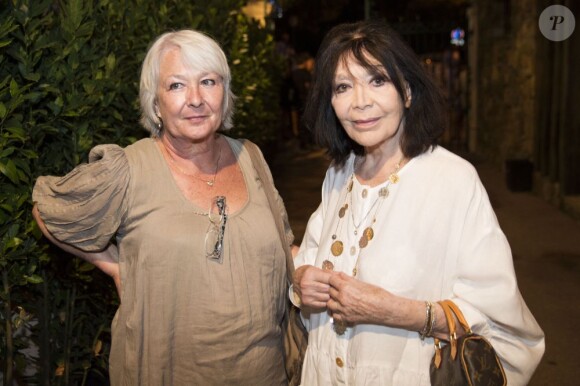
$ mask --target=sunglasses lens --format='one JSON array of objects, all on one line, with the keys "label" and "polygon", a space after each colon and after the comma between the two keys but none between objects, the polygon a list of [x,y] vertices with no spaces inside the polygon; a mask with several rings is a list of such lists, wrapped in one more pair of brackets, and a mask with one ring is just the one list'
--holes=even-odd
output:
[{"label": "sunglasses lens", "polygon": [[208,215],[210,222],[205,239],[205,252],[208,259],[215,260],[221,262],[223,244],[223,240],[225,229],[226,219],[227,221],[225,197],[223,196],[218,196],[214,198],[210,207]]},{"label": "sunglasses lens", "polygon": [[219,259],[221,254],[221,243],[219,239],[219,228],[211,224],[206,234],[205,241],[205,251],[207,258],[215,260]]}]

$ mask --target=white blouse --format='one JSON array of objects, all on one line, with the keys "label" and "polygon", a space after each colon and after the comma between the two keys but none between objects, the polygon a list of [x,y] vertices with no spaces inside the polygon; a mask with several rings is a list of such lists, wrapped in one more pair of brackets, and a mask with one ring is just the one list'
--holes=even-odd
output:
[{"label": "white blouse", "polygon": [[[509,245],[499,226],[485,190],[472,164],[440,147],[412,159],[399,173],[400,182],[388,185],[389,195],[384,198],[377,198],[382,185],[375,187],[363,186],[352,176],[355,156],[351,155],[342,169],[329,168],[322,189],[322,202],[309,221],[299,253],[295,260],[296,267],[306,264],[321,267],[324,260],[332,261],[335,270],[352,275],[356,263],[358,279],[381,287],[397,295],[413,299],[436,301],[451,298],[460,308],[475,332],[488,338],[502,360],[510,385],[526,385],[544,353],[544,334],[527,307],[518,289]],[[421,341],[417,332],[376,325],[356,325],[339,336],[334,330],[328,312],[310,313],[303,309],[302,317],[310,333],[309,343],[302,374],[302,385],[430,385],[429,368],[434,352],[433,338]],[[362,251],[358,243],[362,230],[373,222],[374,237]],[[344,243],[343,253],[336,257],[330,251],[333,234]],[[348,207],[343,218],[339,220],[338,211],[347,202]],[[346,191],[352,178],[354,182],[350,198]]]}]

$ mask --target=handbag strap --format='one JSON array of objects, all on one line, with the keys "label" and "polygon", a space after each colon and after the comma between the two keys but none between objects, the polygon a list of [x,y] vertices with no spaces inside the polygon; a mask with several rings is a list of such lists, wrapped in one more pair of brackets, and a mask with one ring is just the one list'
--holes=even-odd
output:
[{"label": "handbag strap", "polygon": [[263,161],[260,155],[258,146],[246,139],[242,139],[243,146],[248,151],[253,165],[260,179],[271,210],[277,229],[286,257],[287,279],[290,286],[292,282],[295,268],[291,251],[285,237],[283,218],[277,205],[275,200],[274,187],[265,171]]},{"label": "handbag strap", "polygon": [[455,359],[457,351],[457,344],[455,319],[446,299],[442,301],[438,302],[443,309],[448,326],[449,332],[449,342],[451,346],[451,359]]},{"label": "handbag strap", "polygon": [[472,332],[470,327],[465,318],[463,314],[459,308],[453,301],[449,300],[445,300],[446,303],[450,310],[455,316],[459,322],[459,323],[467,334],[471,334]]},{"label": "handbag strap", "polygon": [[[438,302],[442,308],[445,314],[449,330],[449,342],[451,346],[451,357],[453,360],[456,358],[457,350],[457,335],[455,319],[456,317],[459,323],[467,334],[471,334],[472,332],[463,314],[457,305],[452,301],[447,299]],[[440,343],[439,339],[435,339],[436,351],[437,349],[436,355],[440,354],[439,353],[440,347]]]}]

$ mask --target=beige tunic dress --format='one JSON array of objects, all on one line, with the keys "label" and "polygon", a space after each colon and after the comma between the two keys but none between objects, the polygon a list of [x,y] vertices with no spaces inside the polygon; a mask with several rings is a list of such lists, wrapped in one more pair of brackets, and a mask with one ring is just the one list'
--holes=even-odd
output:
[{"label": "beige tunic dress", "polygon": [[[285,257],[261,182],[240,142],[227,137],[243,173],[248,191],[248,201],[237,213],[229,213],[225,234],[223,263],[219,263],[205,258],[204,240],[209,224],[205,208],[198,207],[187,200],[177,186],[162,155],[152,139],[144,139],[124,149],[114,145],[97,146],[91,151],[89,164],[80,165],[64,177],[40,177],[36,183],[33,198],[49,231],[58,239],[87,251],[101,250],[115,236],[119,247],[122,287],[121,304],[112,323],[113,342],[110,357],[111,385],[281,385],[286,383],[283,362],[283,350],[280,324],[283,316],[286,296],[286,272]],[[287,239],[290,244],[293,236],[287,225]],[[282,201],[279,199],[279,210],[286,216]]]}]

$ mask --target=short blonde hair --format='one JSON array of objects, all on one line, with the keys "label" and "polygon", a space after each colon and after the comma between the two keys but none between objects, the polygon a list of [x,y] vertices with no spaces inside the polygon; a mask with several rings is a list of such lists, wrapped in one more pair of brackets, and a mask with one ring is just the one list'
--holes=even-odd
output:
[{"label": "short blonde hair", "polygon": [[141,73],[139,94],[141,111],[141,124],[155,137],[159,137],[161,133],[160,119],[157,115],[155,108],[159,78],[160,59],[165,52],[173,48],[179,48],[184,62],[188,65],[200,71],[215,72],[222,78],[224,87],[224,96],[222,104],[223,118],[221,129],[227,130],[233,126],[233,119],[235,96],[231,90],[231,75],[226,56],[217,42],[203,33],[192,30],[182,30],[174,32],[168,32],[158,37],[150,48],[144,60]]}]

